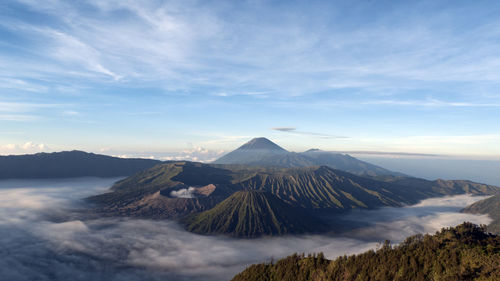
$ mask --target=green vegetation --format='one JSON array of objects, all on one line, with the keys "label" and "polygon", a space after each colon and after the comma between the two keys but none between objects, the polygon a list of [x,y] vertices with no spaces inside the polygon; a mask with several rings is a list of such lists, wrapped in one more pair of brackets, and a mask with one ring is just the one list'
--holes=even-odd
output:
[{"label": "green vegetation", "polygon": [[[462,194],[467,192],[475,194],[490,194],[499,191],[496,187],[463,181],[428,181],[421,179],[401,177],[387,177],[382,180],[358,176],[324,166],[289,168],[245,166],[241,165],[216,165],[188,162],[172,162],[158,165],[120,181],[113,186],[111,192],[89,198],[90,202],[98,203],[97,211],[112,215],[145,217],[150,218],[179,218],[209,210],[236,192],[243,190],[252,190],[263,191],[278,198],[267,200],[275,203],[278,210],[285,208],[301,208],[301,212],[318,210],[332,212],[342,212],[357,208],[369,209],[386,206],[399,206],[415,203],[422,199],[451,194]],[[302,226],[296,223],[292,226],[287,226],[285,215],[277,224],[267,218],[266,212],[276,210],[262,208],[258,201],[249,201],[247,205],[251,207],[252,212],[236,211],[232,213],[233,217],[214,218],[213,212],[219,216],[231,212],[233,204],[220,204],[214,211],[201,214],[191,221],[188,229],[200,233],[223,233],[236,236],[249,237],[260,235],[280,235],[285,233],[312,232],[321,230],[318,223]],[[190,198],[179,198],[171,195],[173,191],[190,189],[196,190]],[[261,224],[246,228],[239,228],[227,225],[228,220]],[[251,219],[245,216],[251,213]]]},{"label": "green vegetation", "polygon": [[[433,195],[413,188],[408,188],[357,176],[326,167],[288,168],[260,167],[221,165],[212,165],[189,162],[176,162],[159,165],[118,182],[112,188],[112,192],[92,197],[88,199],[103,206],[107,212],[118,214],[148,216],[152,214],[160,214],[164,217],[177,217],[194,212],[205,210],[236,192],[242,190],[258,190],[270,192],[291,206],[312,209],[348,210],[354,208],[372,208],[384,206],[399,206],[416,202],[420,199],[429,197]],[[210,200],[198,198],[187,199],[169,197],[170,192],[195,186],[204,186],[210,184],[215,185],[215,191],[209,195]]]},{"label": "green vegetation", "polygon": [[440,280],[444,281],[469,280],[500,280],[500,237],[485,233],[484,227],[479,227],[470,223],[464,223],[456,227],[443,229],[434,235],[418,235],[407,238],[404,242],[394,247],[387,241],[376,251],[372,250],[358,255],[340,257],[334,260],[327,260],[322,254],[305,256],[296,254],[275,262],[253,265],[234,277],[232,281],[315,281],[340,280],[344,281],[389,280],[411,281]]},{"label": "green vegetation", "polygon": [[305,210],[292,207],[275,196],[267,192],[257,191],[253,191],[240,191],[236,192],[228,198],[210,210],[197,214],[189,216],[183,220],[187,230],[197,233],[206,234],[225,234],[233,236],[250,238],[265,235],[280,235],[292,233],[317,232],[325,228],[317,219],[307,214]]},{"label": "green vegetation", "polygon": [[488,214],[493,220],[487,227],[488,231],[495,233],[500,234],[500,195],[495,195],[495,196],[479,201],[469,206],[463,210],[463,212],[472,213]]},{"label": "green vegetation", "polygon": [[114,192],[93,197],[93,201],[118,205],[128,204],[140,197],[160,191],[164,194],[181,187],[215,184],[217,188],[213,195],[226,197],[239,190],[261,190],[270,192],[282,200],[294,206],[312,209],[323,209],[346,210],[354,208],[374,208],[384,206],[398,206],[415,203],[419,200],[431,197],[452,194],[462,194],[468,192],[476,194],[489,194],[499,191],[496,187],[472,183],[467,183],[463,185],[456,183],[453,188],[440,187],[433,182],[421,179],[405,178],[405,181],[391,182],[362,177],[325,167],[284,168],[225,165],[215,165],[187,162],[177,162],[159,165],[118,182],[111,188]]}]

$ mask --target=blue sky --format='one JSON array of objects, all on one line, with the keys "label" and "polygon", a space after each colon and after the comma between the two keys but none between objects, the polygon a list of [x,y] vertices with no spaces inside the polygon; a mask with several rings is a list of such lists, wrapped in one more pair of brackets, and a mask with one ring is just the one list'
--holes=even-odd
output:
[{"label": "blue sky", "polygon": [[300,151],[311,147],[340,151],[360,150],[439,154],[475,158],[500,158],[500,4],[496,1],[143,1],[45,1],[24,0],[0,2],[0,155],[78,149],[115,155],[153,156],[159,158],[186,157],[197,160],[208,160],[237,147],[254,136],[266,136],[289,150]]}]

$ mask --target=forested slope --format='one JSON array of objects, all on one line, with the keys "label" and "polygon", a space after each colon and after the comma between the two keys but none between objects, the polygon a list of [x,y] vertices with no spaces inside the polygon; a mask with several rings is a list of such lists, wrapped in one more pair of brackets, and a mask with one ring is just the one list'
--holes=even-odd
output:
[{"label": "forested slope", "polygon": [[449,281],[464,280],[500,280],[500,237],[495,235],[486,233],[484,228],[470,223],[464,223],[455,227],[443,229],[433,235],[418,235],[407,238],[404,242],[394,247],[387,241],[376,251],[372,250],[358,255],[340,257],[334,260],[325,259],[322,254],[305,256],[296,254],[274,262],[253,265],[234,277],[232,281],[319,281],[336,280],[349,281],[387,280],[414,281],[437,280]]}]

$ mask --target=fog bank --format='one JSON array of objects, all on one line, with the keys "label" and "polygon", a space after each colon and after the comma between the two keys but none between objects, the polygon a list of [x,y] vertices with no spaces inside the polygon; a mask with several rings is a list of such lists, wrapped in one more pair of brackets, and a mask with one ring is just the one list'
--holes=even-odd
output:
[{"label": "fog bank", "polygon": [[356,211],[342,217],[344,221],[359,223],[359,228],[337,235],[309,235],[241,240],[225,237],[203,236],[186,232],[174,222],[124,218],[90,218],[75,210],[82,207],[81,198],[104,191],[117,179],[103,179],[88,178],[84,179],[11,181],[0,181],[0,265],[4,280],[222,280],[227,280],[250,264],[279,258],[297,252],[324,252],[327,257],[332,258],[340,255],[358,253],[375,247],[386,238],[398,243],[408,235],[424,232],[433,232],[444,226],[452,226],[467,220],[476,223],[489,223],[489,217],[482,215],[461,214],[457,212],[464,206],[481,198],[466,195],[426,200],[416,205],[403,208],[385,208],[373,211]]}]

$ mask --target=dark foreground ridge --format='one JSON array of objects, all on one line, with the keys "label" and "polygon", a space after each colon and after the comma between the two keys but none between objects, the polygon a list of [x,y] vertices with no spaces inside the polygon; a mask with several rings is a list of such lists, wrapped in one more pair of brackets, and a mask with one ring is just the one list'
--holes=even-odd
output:
[{"label": "dark foreground ridge", "polygon": [[97,154],[74,150],[75,151],[68,151],[49,153],[42,153],[23,155],[0,156],[0,179],[22,179],[45,178],[97,177],[111,177],[128,176],[143,170],[148,169],[162,162],[161,161],[148,159],[127,159]]},{"label": "dark foreground ridge", "polygon": [[407,238],[404,242],[394,247],[387,241],[376,251],[372,250],[358,255],[340,257],[334,260],[328,260],[321,254],[308,256],[295,254],[275,262],[252,265],[234,277],[231,281],[322,281],[333,280],[344,281],[367,280],[396,280],[407,281],[446,280],[452,281],[461,280],[500,280],[500,237],[486,233],[484,228],[470,223],[464,223],[458,226],[450,228],[445,228],[433,235],[418,235]]}]

